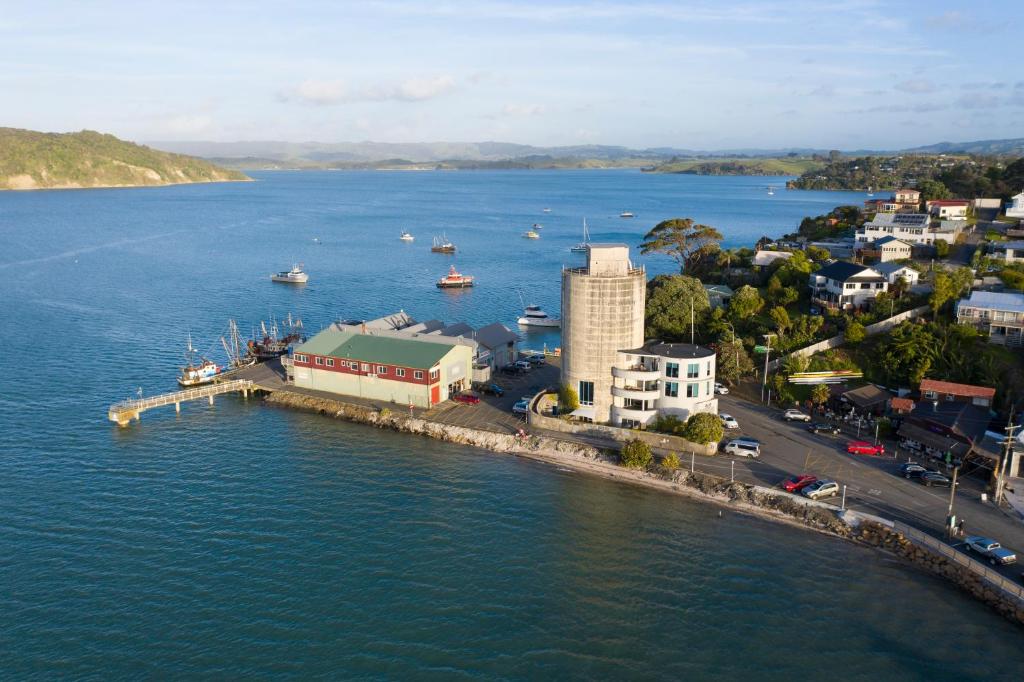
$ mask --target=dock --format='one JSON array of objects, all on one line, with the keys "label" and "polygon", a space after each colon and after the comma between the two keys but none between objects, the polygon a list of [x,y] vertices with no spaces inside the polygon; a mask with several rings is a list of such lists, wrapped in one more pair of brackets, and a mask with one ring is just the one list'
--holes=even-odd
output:
[{"label": "dock", "polygon": [[180,412],[181,403],[207,398],[211,406],[214,402],[214,396],[228,393],[239,392],[245,397],[256,388],[253,381],[249,379],[236,379],[229,381],[211,384],[205,386],[136,399],[129,399],[110,405],[108,412],[108,419],[122,427],[128,426],[132,420],[140,421],[142,412],[153,408],[173,404],[177,412]]}]

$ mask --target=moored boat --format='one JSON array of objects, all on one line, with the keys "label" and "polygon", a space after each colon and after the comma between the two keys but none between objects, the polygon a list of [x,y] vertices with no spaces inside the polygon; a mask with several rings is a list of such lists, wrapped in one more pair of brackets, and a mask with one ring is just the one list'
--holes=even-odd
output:
[{"label": "moored boat", "polygon": [[301,319],[295,319],[289,314],[285,322],[284,334],[282,336],[276,322],[272,320],[269,329],[265,323],[261,321],[261,336],[248,341],[247,346],[248,354],[261,362],[282,356],[286,354],[290,345],[303,342],[305,338]]},{"label": "moored boat", "polygon": [[586,221],[584,217],[583,222],[583,240],[570,248],[570,252],[581,253],[586,253],[589,247],[589,234]]},{"label": "moored boat", "polygon": [[529,239],[539,239],[540,237],[539,233],[532,229],[527,231],[522,234],[523,237]]},{"label": "moored boat", "polygon": [[620,213],[619,217],[622,218],[634,218],[635,216],[636,215],[632,212],[628,211],[624,211]]},{"label": "moored boat", "polygon": [[290,271],[284,271],[271,275],[272,281],[286,283],[306,283],[308,280],[308,274],[304,272],[302,263],[294,265]]},{"label": "moored boat", "polygon": [[464,275],[455,270],[455,266],[451,265],[447,275],[439,279],[436,283],[437,288],[466,288],[474,286],[474,277],[469,275]]},{"label": "moored boat", "polygon": [[433,243],[431,249],[432,252],[439,253],[454,253],[456,250],[456,246],[448,239],[446,235],[438,236],[433,236]]},{"label": "moored boat", "polygon": [[406,230],[402,230],[400,237],[400,240],[408,242],[414,241],[414,236]]},{"label": "moored boat", "polygon": [[199,357],[199,362],[196,361],[196,352],[192,345],[191,338],[189,334],[186,356],[187,364],[181,368],[181,372],[176,381],[183,387],[192,387],[210,383],[222,372],[222,368],[214,362],[203,357]]},{"label": "moored boat", "polygon": [[524,326],[551,327],[560,327],[560,319],[551,317],[546,313],[538,305],[529,305],[525,307],[523,314],[517,321],[519,325]]}]

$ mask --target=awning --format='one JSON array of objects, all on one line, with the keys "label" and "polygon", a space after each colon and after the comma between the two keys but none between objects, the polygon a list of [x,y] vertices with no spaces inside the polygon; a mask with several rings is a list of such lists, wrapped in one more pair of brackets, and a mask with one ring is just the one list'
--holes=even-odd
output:
[{"label": "awning", "polygon": [[570,413],[569,417],[586,418],[592,421],[594,420],[596,412],[594,406],[582,406]]}]

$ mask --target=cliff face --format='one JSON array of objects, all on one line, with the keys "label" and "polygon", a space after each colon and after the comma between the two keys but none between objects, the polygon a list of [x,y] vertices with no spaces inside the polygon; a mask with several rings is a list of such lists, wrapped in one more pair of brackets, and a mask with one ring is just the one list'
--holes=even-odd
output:
[{"label": "cliff face", "polygon": [[245,181],[250,179],[241,172],[224,169],[202,160],[187,156],[162,152],[121,140],[113,136],[90,131],[63,134],[39,132],[0,127],[0,189],[20,190],[41,189],[149,186],[206,182]]}]

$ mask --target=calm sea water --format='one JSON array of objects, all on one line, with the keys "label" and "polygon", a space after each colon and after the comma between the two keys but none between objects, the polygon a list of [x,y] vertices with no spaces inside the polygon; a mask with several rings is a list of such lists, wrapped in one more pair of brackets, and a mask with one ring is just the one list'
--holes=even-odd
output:
[{"label": "calm sea water", "polygon": [[[0,330],[9,344],[0,363],[0,669],[2,677],[281,677],[767,679],[826,676],[831,679],[1016,679],[1022,662],[1019,630],[946,585],[863,549],[668,496],[511,458],[234,400],[146,414],[141,424],[120,430],[104,421],[106,405],[141,388],[148,394],[171,389],[187,334],[212,353],[230,315],[246,330],[259,320],[294,312],[314,330],[334,317],[370,317],[402,307],[417,317],[513,324],[524,298],[557,313],[560,267],[581,258],[569,253],[586,215],[594,240],[637,243],[644,230],[665,217],[688,216],[719,227],[734,246],[793,229],[801,217],[863,198],[855,194],[766,191],[766,180],[562,171],[451,173],[260,173],[256,183],[127,190],[0,193]],[[480,280],[472,291],[442,293],[432,285],[451,262]],[[272,285],[268,273],[304,261],[312,279],[306,288]],[[445,232],[460,248],[454,258],[429,253],[430,235]],[[535,221],[545,225],[536,243],[519,237]],[[668,259],[642,259],[652,273],[671,270]],[[558,344],[557,333],[528,337],[529,345]],[[404,227],[418,237],[411,246],[396,239]]]}]

